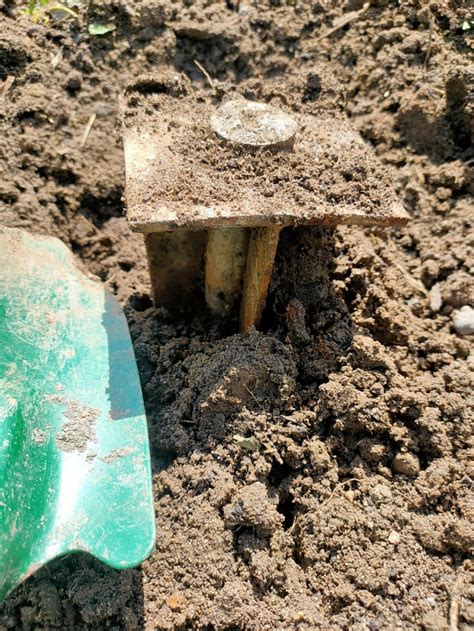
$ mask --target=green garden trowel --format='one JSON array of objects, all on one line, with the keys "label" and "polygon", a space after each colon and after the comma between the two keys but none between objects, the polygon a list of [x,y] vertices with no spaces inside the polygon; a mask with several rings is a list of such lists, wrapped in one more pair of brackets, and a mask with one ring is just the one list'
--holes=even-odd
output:
[{"label": "green garden trowel", "polygon": [[0,228],[0,599],[49,560],[74,551],[86,551],[114,568],[126,568],[139,564],[152,551],[155,535],[150,460],[146,420],[134,353],[125,318],[118,304],[103,286],[91,280],[76,267],[73,256],[62,242],[54,238],[34,236],[20,230]]}]

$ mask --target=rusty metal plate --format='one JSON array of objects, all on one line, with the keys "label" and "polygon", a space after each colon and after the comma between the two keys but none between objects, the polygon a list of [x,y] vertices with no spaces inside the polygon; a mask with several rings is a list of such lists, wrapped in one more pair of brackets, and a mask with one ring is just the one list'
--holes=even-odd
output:
[{"label": "rusty metal plate", "polygon": [[[126,173],[126,200],[129,223],[134,230],[146,233],[184,228],[190,230],[238,226],[321,224],[330,225],[341,223],[396,225],[405,223],[409,217],[396,196],[386,170],[341,112],[320,109],[314,115],[304,107],[279,105],[283,117],[296,121],[289,146],[250,146],[227,140],[216,120],[216,112],[222,111],[230,97],[209,97],[194,89],[188,80],[176,74],[137,82],[129,87],[121,103]],[[233,124],[227,121],[229,140],[240,139]]]}]

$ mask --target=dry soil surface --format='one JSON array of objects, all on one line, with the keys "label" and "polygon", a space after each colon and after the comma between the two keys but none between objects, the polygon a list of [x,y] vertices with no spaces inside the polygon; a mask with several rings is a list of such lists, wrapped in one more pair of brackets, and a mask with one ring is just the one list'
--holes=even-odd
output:
[{"label": "dry soil surface", "polygon": [[[139,569],[117,572],[79,554],[54,562],[19,587],[1,607],[1,629],[296,629],[424,629],[469,630],[474,624],[472,489],[474,479],[472,433],[472,339],[453,328],[453,313],[473,301],[472,173],[474,116],[473,17],[468,1],[257,0],[195,1],[150,0],[98,2],[79,10],[81,17],[44,26],[18,14],[14,1],[0,2],[0,81],[14,76],[14,83],[0,96],[0,222],[60,237],[86,266],[112,289],[125,308],[134,341],[148,414],[154,466],[157,550]],[[211,89],[197,61],[216,83],[274,85],[281,95],[294,78],[307,83],[304,98],[318,101],[319,68],[328,63],[341,86],[344,111],[392,175],[398,194],[413,220],[405,227],[391,230],[299,228],[283,231],[266,312],[259,332],[235,335],[235,321],[224,326],[199,312],[191,322],[152,308],[142,236],[128,232],[122,199],[124,179],[117,100],[127,83],[143,73],[171,66],[204,89]],[[103,37],[87,35],[87,21],[111,22],[117,29]]]}]

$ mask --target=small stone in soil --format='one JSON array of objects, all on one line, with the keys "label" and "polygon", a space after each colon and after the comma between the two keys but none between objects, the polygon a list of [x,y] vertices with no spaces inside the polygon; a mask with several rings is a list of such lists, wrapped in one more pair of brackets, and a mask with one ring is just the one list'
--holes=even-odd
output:
[{"label": "small stone in soil", "polygon": [[453,323],[455,331],[460,335],[470,335],[474,333],[474,309],[466,304],[459,310],[454,313],[453,319]]},{"label": "small stone in soil", "polygon": [[260,450],[262,446],[260,442],[256,438],[252,437],[247,438],[239,435],[234,435],[233,438],[234,442],[242,449],[247,450],[252,452]]},{"label": "small stone in soil", "polygon": [[392,502],[392,493],[389,487],[386,484],[381,483],[377,484],[370,490],[369,494],[372,501],[375,505],[386,504]]},{"label": "small stone in soil", "polygon": [[388,539],[389,543],[395,545],[399,543],[401,539],[400,534],[397,532],[392,530],[389,534]]},{"label": "small stone in soil", "polygon": [[436,283],[430,290],[430,307],[433,312],[438,312],[441,308],[442,304],[442,300],[440,288],[440,284]]},{"label": "small stone in soil", "polygon": [[407,453],[399,452],[395,457],[393,461],[393,467],[396,472],[412,477],[416,477],[420,471],[420,465],[419,460],[417,456],[411,453]]}]

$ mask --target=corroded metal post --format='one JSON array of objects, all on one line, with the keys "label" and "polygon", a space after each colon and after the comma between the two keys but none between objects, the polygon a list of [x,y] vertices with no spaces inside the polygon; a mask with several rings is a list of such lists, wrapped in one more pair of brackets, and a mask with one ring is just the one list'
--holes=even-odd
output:
[{"label": "corroded metal post", "polygon": [[[369,148],[352,128],[339,105],[333,102],[323,82],[321,89],[326,95],[313,112],[305,106],[306,83],[296,81],[294,98],[285,106],[226,96],[216,107],[217,94],[210,95],[197,88],[184,76],[170,70],[159,73],[153,78],[139,78],[128,87],[121,103],[125,155],[127,215],[132,230],[145,233],[147,252],[155,302],[174,310],[194,310],[197,297],[204,297],[212,314],[228,317],[236,313],[240,296],[240,330],[245,331],[258,324],[265,305],[281,228],[285,226],[317,225],[332,227],[338,224],[392,226],[405,224],[410,219],[397,198],[385,171]],[[347,176],[357,167],[354,179]],[[348,183],[342,192],[340,181]]]},{"label": "corroded metal post", "polygon": [[257,324],[260,320],[265,304],[276,254],[281,226],[270,226],[272,227],[253,228],[251,232],[241,305],[240,318],[240,332],[245,332]]},{"label": "corroded metal post", "polygon": [[224,228],[209,231],[207,241],[205,261],[205,299],[210,310],[217,315],[226,316],[232,312],[242,292],[243,280],[247,258],[249,235],[249,230],[245,228]]},{"label": "corroded metal post", "polygon": [[[278,244],[278,239],[281,226],[270,225],[251,229],[244,274],[244,249],[248,238],[247,232],[237,228],[210,231],[208,242],[208,254],[206,258],[206,301],[211,310],[223,314],[227,314],[235,300],[236,291],[242,286],[243,275],[243,289],[240,313],[240,330],[244,332],[257,325],[261,317],[265,303]],[[298,125],[295,119],[288,114],[267,104],[238,99],[224,103],[211,117],[211,127],[220,138],[230,143],[252,149],[268,149],[277,150],[291,147]],[[232,296],[230,303],[228,296]]]}]

